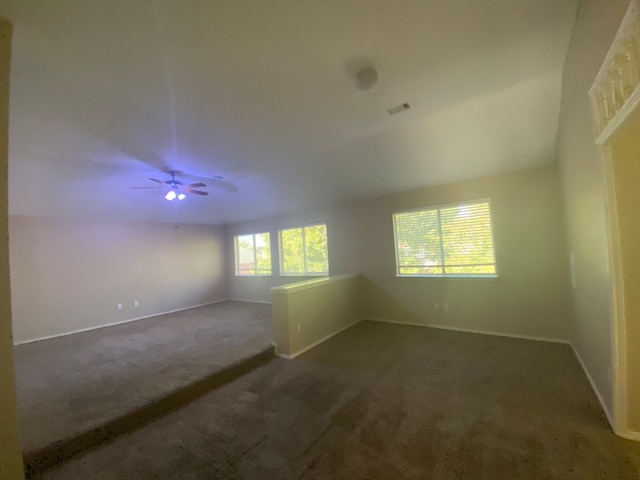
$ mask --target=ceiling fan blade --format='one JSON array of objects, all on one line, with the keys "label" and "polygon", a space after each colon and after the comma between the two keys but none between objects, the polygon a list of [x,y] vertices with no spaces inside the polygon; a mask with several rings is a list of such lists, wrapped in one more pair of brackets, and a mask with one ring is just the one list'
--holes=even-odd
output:
[{"label": "ceiling fan blade", "polygon": [[166,187],[157,186],[159,187],[134,187],[136,186],[130,188],[135,189],[163,189]]},{"label": "ceiling fan blade", "polygon": [[214,178],[213,180],[212,187],[214,187],[222,189],[230,193],[234,193],[238,191],[238,188],[233,184],[221,178]]},{"label": "ceiling fan blade", "polygon": [[208,192],[201,191],[197,190],[185,189],[186,192],[189,193],[205,196],[208,195]]},{"label": "ceiling fan blade", "polygon": [[200,188],[208,186],[204,183],[200,182],[197,183],[194,183],[186,185],[185,186],[190,188],[193,187]]},{"label": "ceiling fan blade", "polygon": [[162,181],[154,178],[150,178],[148,179],[154,182],[163,184],[166,183]]}]

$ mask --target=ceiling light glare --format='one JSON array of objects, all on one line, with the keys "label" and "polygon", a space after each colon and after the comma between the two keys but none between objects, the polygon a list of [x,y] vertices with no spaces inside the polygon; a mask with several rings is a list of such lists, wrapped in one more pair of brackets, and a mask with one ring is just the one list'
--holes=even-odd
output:
[{"label": "ceiling light glare", "polygon": [[177,196],[175,192],[176,191],[170,190],[165,196],[166,199],[170,201],[173,201]]},{"label": "ceiling light glare", "polygon": [[179,199],[177,200],[182,200],[187,197],[186,196],[186,195],[182,193],[181,193],[179,194],[178,194],[177,198]]}]

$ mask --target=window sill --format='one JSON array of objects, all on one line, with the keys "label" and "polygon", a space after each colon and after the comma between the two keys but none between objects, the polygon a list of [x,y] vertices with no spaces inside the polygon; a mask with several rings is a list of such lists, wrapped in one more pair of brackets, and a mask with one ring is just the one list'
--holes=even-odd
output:
[{"label": "window sill", "polygon": [[273,294],[289,294],[315,287],[322,286],[341,281],[358,277],[360,274],[339,274],[341,275],[326,276],[322,276],[318,278],[311,279],[270,288],[272,293]]},{"label": "window sill", "polygon": [[281,272],[280,277],[327,277],[330,275],[327,273],[286,273],[282,274]]},{"label": "window sill", "polygon": [[442,275],[434,274],[426,274],[404,275],[396,274],[395,276],[398,278],[474,278],[495,279],[499,278],[499,274],[446,274]]}]

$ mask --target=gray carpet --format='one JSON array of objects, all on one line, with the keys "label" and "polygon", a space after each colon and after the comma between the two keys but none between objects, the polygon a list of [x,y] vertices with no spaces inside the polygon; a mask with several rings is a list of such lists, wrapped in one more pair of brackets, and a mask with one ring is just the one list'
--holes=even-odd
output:
[{"label": "gray carpet", "polygon": [[640,478],[640,444],[620,439],[610,431],[600,406],[569,346],[414,327],[362,322],[293,361],[277,359],[141,429],[46,473],[44,479],[399,479],[476,480],[521,479],[630,480]]},{"label": "gray carpet", "polygon": [[152,404],[164,396],[193,384],[243,359],[254,356],[271,347],[271,305],[227,301],[206,306],[96,330],[18,346],[14,348],[14,353],[23,448],[28,455],[64,439],[72,438],[146,405]]}]

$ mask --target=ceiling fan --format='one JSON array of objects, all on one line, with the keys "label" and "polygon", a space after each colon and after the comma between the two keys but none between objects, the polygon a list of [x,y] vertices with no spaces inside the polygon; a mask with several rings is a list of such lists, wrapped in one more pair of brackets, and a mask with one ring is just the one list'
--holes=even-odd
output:
[{"label": "ceiling fan", "polygon": [[200,182],[188,184],[185,184],[175,178],[177,172],[172,170],[168,172],[171,176],[170,180],[163,181],[153,178],[148,179],[154,182],[160,184],[160,186],[144,187],[132,187],[132,189],[159,189],[168,190],[164,198],[172,202],[174,199],[183,200],[189,194],[194,194],[204,196],[208,195],[208,192],[199,190],[196,189],[206,187],[208,186],[204,183]]}]

